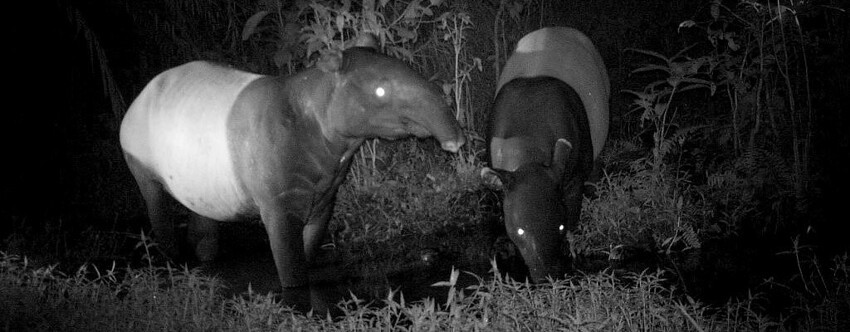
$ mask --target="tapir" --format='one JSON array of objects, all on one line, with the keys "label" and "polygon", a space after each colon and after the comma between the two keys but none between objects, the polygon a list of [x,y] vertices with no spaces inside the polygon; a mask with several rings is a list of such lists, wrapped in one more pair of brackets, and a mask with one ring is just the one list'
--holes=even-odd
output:
[{"label": "tapir", "polygon": [[561,277],[569,270],[566,233],[575,228],[580,216],[582,200],[582,188],[606,140],[608,128],[610,86],[605,65],[598,51],[589,38],[579,31],[568,27],[550,27],[534,31],[521,38],[500,75],[487,131],[490,167],[482,168],[481,175],[485,182],[494,184],[504,191],[502,207],[506,232],[518,249],[534,282]]},{"label": "tapir", "polygon": [[316,65],[290,76],[265,76],[203,61],[191,62],[162,72],[150,81],[131,105],[123,119],[120,130],[120,141],[128,166],[142,193],[155,237],[168,254],[177,254],[175,227],[166,208],[174,199],[195,215],[189,223],[188,240],[200,261],[214,259],[218,248],[218,221],[260,220],[266,229],[280,283],[284,289],[309,285],[308,264],[315,256],[331,216],[338,188],[345,178],[354,154],[366,138],[436,137],[444,150],[455,152],[465,143],[464,135],[439,89],[399,60],[379,53],[371,37],[344,51],[327,53],[318,60]]}]

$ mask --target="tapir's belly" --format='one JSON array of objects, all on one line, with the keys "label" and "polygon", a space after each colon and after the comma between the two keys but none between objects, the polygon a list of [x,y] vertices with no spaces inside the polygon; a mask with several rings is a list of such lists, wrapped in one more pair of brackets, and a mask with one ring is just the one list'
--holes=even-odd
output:
[{"label": "tapir's belly", "polygon": [[235,101],[248,84],[261,76],[226,68],[203,62],[193,62],[162,73],[149,83],[132,105],[125,116],[121,130],[121,143],[123,149],[159,177],[151,180],[162,182],[170,193],[182,204],[198,214],[217,220],[229,220],[250,208],[251,201],[239,181],[234,169],[233,156],[228,140],[228,119]]}]

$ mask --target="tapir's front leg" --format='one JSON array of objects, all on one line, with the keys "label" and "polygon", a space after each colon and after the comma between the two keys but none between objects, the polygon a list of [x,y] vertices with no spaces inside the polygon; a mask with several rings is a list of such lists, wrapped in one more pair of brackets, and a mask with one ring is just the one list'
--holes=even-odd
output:
[{"label": "tapir's front leg", "polygon": [[304,224],[300,213],[296,210],[287,211],[279,205],[262,208],[260,212],[262,220],[266,229],[281,285],[285,288],[308,286],[308,271],[302,235]]},{"label": "tapir's front leg", "polygon": [[303,232],[303,236],[305,256],[308,263],[311,264],[315,263],[316,257],[319,251],[319,248],[326,239],[328,225],[333,213],[333,209],[335,204],[335,197],[331,198],[329,203],[319,208],[319,211],[311,217],[309,221],[305,226]]},{"label": "tapir's front leg", "polygon": [[321,301],[319,296],[314,295],[309,284],[309,270],[304,249],[303,234],[305,227],[301,216],[306,215],[305,210],[280,208],[287,205],[282,204],[263,208],[262,206],[260,213],[268,235],[280,282],[283,287],[282,296],[285,304],[293,306],[297,309],[305,311],[312,310],[319,312],[327,312],[327,305]]}]

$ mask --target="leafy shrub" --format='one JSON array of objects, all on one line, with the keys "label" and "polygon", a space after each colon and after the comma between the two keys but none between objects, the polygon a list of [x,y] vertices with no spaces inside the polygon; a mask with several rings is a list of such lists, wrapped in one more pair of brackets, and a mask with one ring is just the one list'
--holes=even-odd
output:
[{"label": "leafy shrub", "polygon": [[630,171],[606,175],[597,186],[598,199],[592,200],[585,200],[576,243],[573,250],[575,254],[594,254],[605,253],[610,259],[619,259],[618,250],[623,247],[638,247],[655,252],[656,248],[662,251],[700,249],[704,234],[712,230],[706,226],[705,219],[706,212],[686,179],[665,170],[658,171],[653,169],[650,162],[640,160],[632,163]]}]

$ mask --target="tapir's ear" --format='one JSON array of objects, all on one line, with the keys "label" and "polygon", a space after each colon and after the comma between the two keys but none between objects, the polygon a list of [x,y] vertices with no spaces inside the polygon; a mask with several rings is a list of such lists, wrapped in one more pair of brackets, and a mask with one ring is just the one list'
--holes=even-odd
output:
[{"label": "tapir's ear", "polygon": [[480,176],[485,185],[499,189],[503,189],[510,185],[514,176],[511,172],[503,170],[488,168],[490,167],[483,167],[480,172]]},{"label": "tapir's ear", "polygon": [[342,52],[335,50],[329,50],[323,54],[317,61],[316,66],[322,71],[326,73],[330,73],[337,72],[341,68],[343,60],[342,57]]},{"label": "tapir's ear", "polygon": [[370,33],[361,33],[358,37],[355,43],[355,47],[366,47],[374,49],[376,51],[378,51],[378,43],[377,38],[374,34]]},{"label": "tapir's ear", "polygon": [[573,148],[572,144],[567,140],[561,137],[555,144],[552,160],[551,166],[555,172],[555,176],[559,179],[563,177],[567,161],[571,152]]}]

